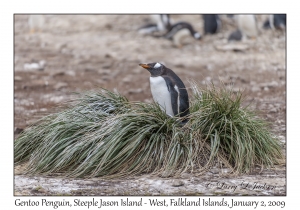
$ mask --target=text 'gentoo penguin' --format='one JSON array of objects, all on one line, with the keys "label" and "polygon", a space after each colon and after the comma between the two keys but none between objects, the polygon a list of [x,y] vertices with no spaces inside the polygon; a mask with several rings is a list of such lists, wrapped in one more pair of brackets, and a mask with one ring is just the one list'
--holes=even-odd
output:
[{"label": "text 'gentoo penguin'", "polygon": [[[181,79],[170,69],[166,67],[160,63],[150,63],[146,64],[138,64],[142,67],[148,70],[151,74],[150,79],[150,85],[151,91],[154,101],[158,103],[162,110],[166,111],[166,114],[172,117],[177,116],[183,117],[189,115],[189,100],[187,91],[185,86]],[[187,119],[181,122],[186,124]]]}]

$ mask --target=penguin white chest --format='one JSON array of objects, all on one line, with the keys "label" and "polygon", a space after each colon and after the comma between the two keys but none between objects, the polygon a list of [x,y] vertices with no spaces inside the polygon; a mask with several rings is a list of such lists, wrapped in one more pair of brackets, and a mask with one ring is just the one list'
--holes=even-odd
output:
[{"label": "penguin white chest", "polygon": [[174,115],[172,108],[171,99],[171,95],[168,89],[166,82],[163,77],[159,76],[157,77],[150,77],[150,85],[151,91],[154,101],[158,103],[160,105],[161,109],[166,111],[166,114],[173,117]]}]

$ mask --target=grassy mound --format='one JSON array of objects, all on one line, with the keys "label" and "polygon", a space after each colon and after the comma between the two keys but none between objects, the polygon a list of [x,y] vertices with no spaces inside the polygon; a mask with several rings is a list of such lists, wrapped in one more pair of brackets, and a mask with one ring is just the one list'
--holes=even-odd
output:
[{"label": "grassy mound", "polygon": [[27,173],[36,174],[42,174],[61,173],[66,176],[75,177],[122,176],[145,173],[153,173],[165,176],[178,175],[185,171],[192,172],[201,172],[213,165],[230,168],[232,172],[245,173],[250,172],[256,164],[269,167],[277,163],[282,157],[279,141],[269,132],[267,123],[258,117],[246,107],[241,107],[242,95],[223,88],[208,87],[204,90],[200,89],[197,85],[193,85],[193,92],[190,104],[190,114],[188,123],[181,127],[179,118],[170,118],[162,111],[157,104],[140,103],[132,103],[119,94],[104,90],[97,92],[89,92],[82,94],[74,101],[70,102],[69,107],[62,111],[45,117],[36,124],[28,128],[16,139],[14,147],[15,163],[20,164],[28,161],[27,168]]}]

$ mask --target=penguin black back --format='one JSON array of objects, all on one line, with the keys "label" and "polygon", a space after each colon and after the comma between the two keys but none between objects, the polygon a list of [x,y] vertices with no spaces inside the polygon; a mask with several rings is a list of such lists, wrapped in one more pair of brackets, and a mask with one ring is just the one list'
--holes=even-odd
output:
[{"label": "penguin black back", "polygon": [[273,16],[273,20],[274,28],[283,30],[284,28],[285,30],[286,24],[286,15],[284,14],[274,14]]},{"label": "penguin black back", "polygon": [[204,30],[205,34],[215,34],[218,30],[220,27],[220,22],[219,18],[217,14],[203,14],[204,26]]},{"label": "penguin black back", "polygon": [[264,22],[263,27],[265,29],[271,29],[269,28],[275,29],[284,30],[286,26],[286,14],[273,14],[268,16],[270,17]]}]

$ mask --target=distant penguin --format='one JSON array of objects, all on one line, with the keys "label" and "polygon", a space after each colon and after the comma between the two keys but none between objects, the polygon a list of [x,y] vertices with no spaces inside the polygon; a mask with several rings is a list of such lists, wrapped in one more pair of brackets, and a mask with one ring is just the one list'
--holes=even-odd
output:
[{"label": "distant penguin", "polygon": [[207,34],[214,34],[218,32],[220,30],[221,26],[221,22],[218,15],[216,14],[204,14],[202,15],[204,22],[204,33]]},{"label": "distant penguin", "polygon": [[255,15],[235,15],[236,20],[238,28],[244,37],[254,38],[257,37],[258,33],[257,25]]},{"label": "distant penguin", "polygon": [[190,24],[186,22],[179,22],[175,24],[171,26],[171,27],[166,34],[163,35],[163,37],[169,39],[173,40],[174,45],[178,47],[181,47],[183,44],[183,39],[188,36],[192,36],[193,38],[197,40],[201,39],[201,35],[196,31],[194,29],[191,24]]},{"label": "distant penguin", "polygon": [[284,30],[286,26],[286,14],[272,14],[274,15],[270,15],[269,18],[270,27],[273,29],[275,29]]},{"label": "distant penguin", "polygon": [[36,32],[41,32],[43,29],[45,23],[45,19],[44,15],[29,15],[28,20],[28,24],[30,33],[32,34]]},{"label": "distant penguin", "polygon": [[[151,75],[150,78],[150,85],[151,91],[154,101],[160,105],[160,108],[166,112],[166,114],[172,117],[177,116],[184,117],[189,114],[189,100],[187,91],[185,86],[181,79],[170,69],[166,67],[160,63],[150,63],[146,64],[138,64],[142,67],[149,71]],[[186,124],[187,119],[181,122]]]},{"label": "distant penguin", "polygon": [[144,34],[151,34],[155,32],[163,32],[167,30],[171,27],[171,23],[170,16],[167,14],[162,14],[158,15],[151,15],[151,19],[155,22],[143,26],[138,29],[139,33]]}]

